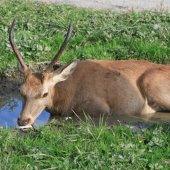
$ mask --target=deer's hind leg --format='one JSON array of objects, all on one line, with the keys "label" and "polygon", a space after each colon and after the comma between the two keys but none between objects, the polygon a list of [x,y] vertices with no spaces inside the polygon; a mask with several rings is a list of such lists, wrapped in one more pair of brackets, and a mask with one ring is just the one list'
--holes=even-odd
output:
[{"label": "deer's hind leg", "polygon": [[139,78],[138,83],[140,90],[143,96],[147,101],[147,103],[153,110],[158,111],[170,110],[170,70],[168,71],[164,69],[160,68],[156,68],[158,69],[153,69],[146,72]]}]

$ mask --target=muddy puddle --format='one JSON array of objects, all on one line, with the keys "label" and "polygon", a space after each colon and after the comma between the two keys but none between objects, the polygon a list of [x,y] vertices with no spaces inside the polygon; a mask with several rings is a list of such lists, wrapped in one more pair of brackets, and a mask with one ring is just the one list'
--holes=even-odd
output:
[{"label": "muddy puddle", "polygon": [[[0,97],[0,126],[4,127],[5,128],[7,126],[11,128],[12,127],[17,127],[17,119],[21,111],[22,106],[21,97],[19,93],[15,93],[2,97]],[[119,125],[123,123],[136,122],[146,122],[145,124],[141,124],[141,126],[145,128],[145,127],[148,123],[161,122],[166,122],[170,121],[170,113],[168,112],[157,112],[153,114],[143,115],[126,116],[122,115],[120,116],[116,115],[107,117],[104,117],[104,122],[108,123],[107,124],[107,125],[111,125],[116,124],[114,125]],[[71,121],[75,121],[76,122],[80,119],[75,116],[71,118],[62,118],[58,116],[59,117],[52,117],[50,118],[50,114],[48,112],[44,111],[43,111],[35,121],[35,125],[39,126],[43,126],[50,120],[50,121],[54,119],[60,120],[64,119],[68,121],[65,122]],[[97,126],[100,118],[92,118],[93,121]],[[86,120],[82,117],[80,117],[81,120]]]}]

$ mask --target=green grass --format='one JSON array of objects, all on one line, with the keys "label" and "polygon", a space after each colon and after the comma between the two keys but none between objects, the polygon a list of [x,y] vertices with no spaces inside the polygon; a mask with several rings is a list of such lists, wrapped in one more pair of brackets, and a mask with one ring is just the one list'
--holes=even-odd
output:
[{"label": "green grass", "polygon": [[102,169],[100,170],[109,169],[121,170],[126,169],[135,169],[168,170],[170,167],[170,126],[166,124],[159,124],[155,123],[151,125],[149,129],[143,130],[141,132],[135,133],[123,125],[119,127],[115,126],[110,128],[100,120],[99,126],[94,125],[90,118],[86,118],[86,122],[80,121],[79,124],[82,128],[78,131],[75,127],[75,123],[69,123],[59,128],[49,125],[45,127],[39,127],[40,133],[32,130],[26,135],[18,135],[17,130],[5,129],[0,129],[0,167],[2,170],[6,169],[10,170],[12,169],[17,170],[26,169],[30,170],[43,169],[88,169]]},{"label": "green grass", "polygon": [[8,1],[0,1],[0,75],[9,67],[16,66],[17,60],[11,48],[9,41],[9,29],[14,18],[17,18],[17,22],[15,30],[15,41],[26,63],[30,61],[34,61],[36,62],[50,60],[54,57],[62,43],[66,34],[69,23],[73,22],[73,32],[72,37],[63,54],[59,60],[67,63],[71,61],[75,58],[81,59],[92,59],[115,60],[127,59],[131,58],[136,59],[145,59],[157,63],[169,64],[170,58],[170,15],[167,13],[163,13],[144,11],[137,13],[127,13],[121,14],[108,11],[93,11],[88,9],[78,8],[67,5],[58,6],[46,4],[39,2],[38,3],[27,1],[18,0]]},{"label": "green grass", "polygon": [[[93,59],[114,60],[127,59],[131,58],[136,59],[145,59],[157,63],[169,64],[170,58],[170,15],[166,13],[150,12],[145,11],[137,13],[129,13],[121,14],[108,11],[94,11],[86,9],[81,9],[67,5],[57,6],[26,1],[0,1],[0,75],[9,67],[16,66],[17,60],[10,46],[8,33],[13,19],[17,17],[17,24],[15,30],[15,41],[23,57],[25,62],[33,61],[37,62],[51,60],[55,55],[59,49],[65,37],[69,23],[73,22],[73,34],[71,39],[59,61],[71,62],[74,58],[83,59]],[[24,137],[20,136],[17,131],[12,133],[10,129],[0,129],[0,169],[12,169],[16,170],[25,169],[88,169],[148,169],[170,169],[170,130],[168,125],[162,124],[153,124],[150,129],[144,131],[139,133],[134,133],[125,126],[110,128],[102,123],[96,128],[88,118],[86,123],[80,122],[82,129],[78,130],[75,128],[75,124],[67,124],[61,128],[57,128],[50,126],[38,128],[44,133],[35,133],[33,130]]]}]

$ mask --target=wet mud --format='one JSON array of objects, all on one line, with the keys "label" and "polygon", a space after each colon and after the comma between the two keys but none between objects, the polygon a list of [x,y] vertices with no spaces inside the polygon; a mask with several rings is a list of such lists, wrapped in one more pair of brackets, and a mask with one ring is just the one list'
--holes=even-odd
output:
[{"label": "wet mud", "polygon": [[2,97],[6,95],[10,95],[8,94],[14,93],[19,91],[19,87],[22,85],[23,81],[23,77],[18,73],[15,77],[4,77],[0,79],[0,97]]}]

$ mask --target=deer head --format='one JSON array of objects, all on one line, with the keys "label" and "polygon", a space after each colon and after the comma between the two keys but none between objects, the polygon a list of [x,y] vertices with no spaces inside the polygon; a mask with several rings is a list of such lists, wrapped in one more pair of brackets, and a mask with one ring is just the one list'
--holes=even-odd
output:
[{"label": "deer head", "polygon": [[71,36],[73,27],[71,23],[70,23],[66,37],[60,49],[49,65],[45,71],[37,72],[32,72],[32,71],[24,62],[14,42],[13,35],[16,19],[14,19],[10,30],[9,37],[10,42],[14,52],[16,55],[18,59],[18,63],[17,65],[20,72],[23,73],[24,79],[24,84],[21,86],[20,91],[23,101],[22,100],[23,105],[22,110],[18,119],[18,125],[20,126],[24,126],[29,125],[34,123],[34,121],[46,107],[49,108],[52,106],[52,102],[51,98],[52,98],[54,94],[53,87],[54,87],[56,83],[66,80],[73,72],[78,62],[79,61],[75,59],[74,61],[69,64],[65,66],[60,68],[53,72],[50,72],[53,66],[57,61],[61,55],[65,48]]}]

